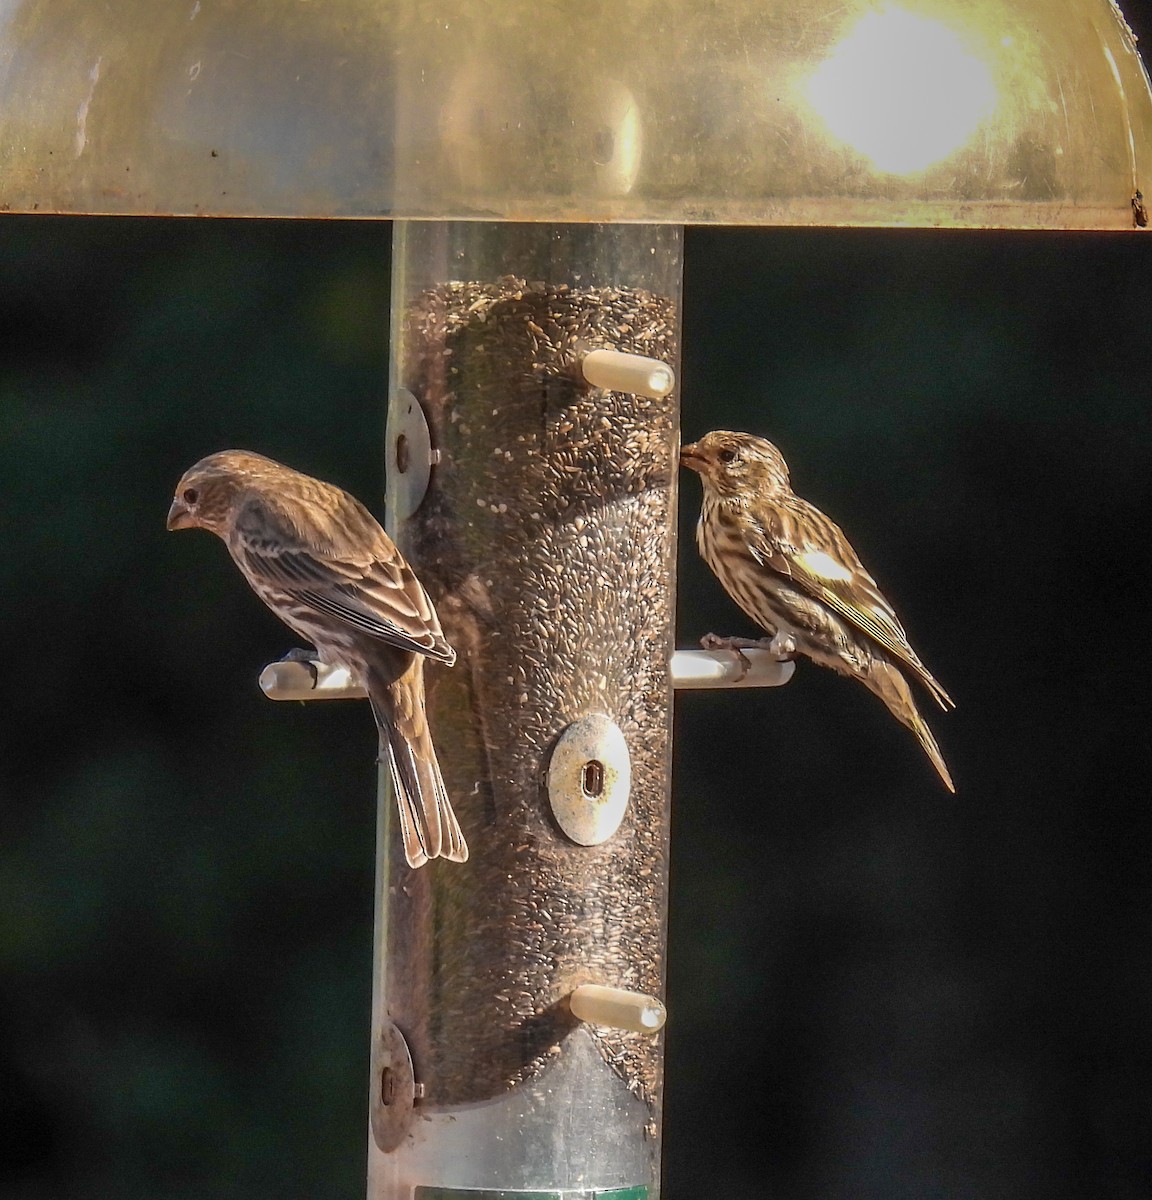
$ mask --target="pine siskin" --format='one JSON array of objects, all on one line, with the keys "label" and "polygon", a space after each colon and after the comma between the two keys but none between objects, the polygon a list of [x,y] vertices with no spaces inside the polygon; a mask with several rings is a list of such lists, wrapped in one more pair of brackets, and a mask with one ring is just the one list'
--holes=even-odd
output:
[{"label": "pine siskin", "polygon": [[367,691],[380,734],[381,756],[387,753],[407,861],[414,868],[437,856],[464,862],[469,853],[445,790],[427,723],[423,677],[425,656],[452,665],[456,653],[445,640],[431,602],[402,555],[367,509],[343,490],[256,454],[232,450],[210,455],[191,467],[180,480],[167,519],[167,529],[204,528],[218,535],[254,591],[283,622],[313,645],[321,662],[347,668]]},{"label": "pine siskin", "polygon": [[[772,636],[764,641],[777,656],[790,659],[798,653],[865,684],[918,739],[948,789],[955,792],[952,779],[932,733],[917,710],[905,671],[917,678],[944,710],[955,705],[915,654],[893,610],[839,528],[821,512],[791,490],[787,465],[776,447],[764,439],[739,432],[715,431],[681,450],[681,463],[701,475],[703,502],[696,535],[700,552],[727,592],[749,616]],[[706,644],[733,646],[760,644],[736,639],[706,639]]]}]

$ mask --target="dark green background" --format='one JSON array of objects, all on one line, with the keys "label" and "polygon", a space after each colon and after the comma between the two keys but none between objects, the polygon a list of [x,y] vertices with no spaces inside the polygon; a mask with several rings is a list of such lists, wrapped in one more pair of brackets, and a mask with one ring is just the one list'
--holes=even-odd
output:
[{"label": "dark green background", "polygon": [[[768,434],[786,451],[797,489],[840,521],[899,609],[921,654],[959,703],[955,714],[931,718],[961,790],[945,794],[912,738],[862,689],[804,663],[785,689],[679,698],[669,992],[666,1195],[674,1200],[733,1194],[812,1200],[1145,1198],[1152,1193],[1152,891],[1149,872],[1149,649],[1152,237],[694,229],[687,240],[684,436],[722,425]],[[249,592],[214,538],[163,531],[173,482],[195,457],[227,445],[249,446],[341,483],[379,507],[390,228],[382,224],[4,218],[0,224],[0,543],[4,711],[0,733],[0,1195],[7,1198],[359,1197],[363,1191],[373,843],[374,736],[366,707],[269,705],[254,686],[259,667],[294,641]],[[680,638],[752,632],[697,559],[691,538],[699,487],[684,479]]]}]

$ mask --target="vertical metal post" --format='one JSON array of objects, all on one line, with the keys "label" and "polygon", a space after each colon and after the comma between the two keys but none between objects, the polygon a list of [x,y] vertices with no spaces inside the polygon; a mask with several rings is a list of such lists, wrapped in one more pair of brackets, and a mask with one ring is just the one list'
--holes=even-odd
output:
[{"label": "vertical metal post", "polygon": [[[461,657],[454,668],[429,670],[429,705],[443,772],[472,853],[466,864],[435,861],[414,872],[404,864],[386,793],[381,802],[369,1157],[369,1200],[437,1200],[499,1190],[502,1197],[615,1196],[636,1200],[658,1194],[663,1037],[577,1017],[568,998],[579,985],[593,984],[660,996],[663,989],[671,745],[669,659],[673,644],[677,408],[674,397],[653,398],[591,385],[579,365],[589,350],[621,350],[677,364],[682,232],[674,226],[398,222],[394,249],[390,530],[435,599],[447,635]],[[428,421],[431,466],[427,494],[420,498],[423,451],[412,417]],[[616,818],[603,818],[608,793],[628,801]]]}]

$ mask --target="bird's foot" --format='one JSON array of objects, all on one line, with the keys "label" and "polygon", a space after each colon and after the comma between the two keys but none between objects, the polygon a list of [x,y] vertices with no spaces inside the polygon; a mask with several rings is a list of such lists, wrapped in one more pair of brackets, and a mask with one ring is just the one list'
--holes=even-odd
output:
[{"label": "bird's foot", "polygon": [[735,682],[742,681],[751,669],[751,662],[742,651],[748,648],[761,648],[767,639],[754,639],[735,637],[722,637],[713,633],[708,633],[700,639],[700,646],[706,650],[725,650],[731,652],[737,659],[741,669],[741,673]]},{"label": "bird's foot", "polygon": [[297,647],[286,652],[279,661],[286,662],[299,663],[307,667],[312,677],[312,686],[315,690],[319,680],[318,666],[319,660],[317,651],[311,648]]},{"label": "bird's foot", "polygon": [[794,636],[781,630],[776,633],[770,640],[764,639],[767,643],[769,652],[781,662],[794,660],[797,653],[797,644]]}]

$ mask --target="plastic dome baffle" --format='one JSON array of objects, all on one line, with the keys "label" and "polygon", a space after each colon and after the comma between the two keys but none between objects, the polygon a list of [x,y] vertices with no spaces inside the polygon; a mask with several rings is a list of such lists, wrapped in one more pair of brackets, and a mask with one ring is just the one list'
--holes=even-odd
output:
[{"label": "plastic dome baffle", "polygon": [[806,0],[729,0],[722,4],[645,0],[616,4],[387,0],[177,0],[124,0],[107,8],[82,0],[9,0],[0,19],[0,203],[14,211],[385,217],[540,221],[1126,228],[1152,153],[1152,100],[1132,35],[1110,0]]}]

